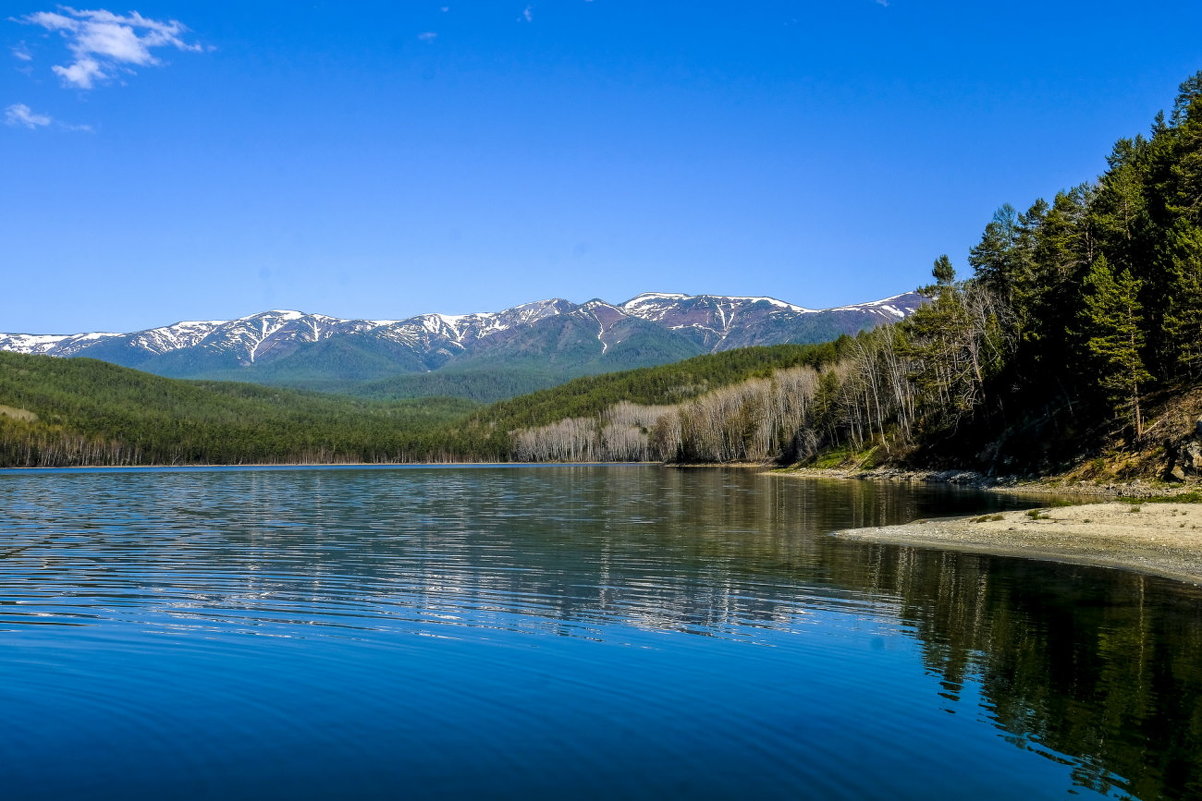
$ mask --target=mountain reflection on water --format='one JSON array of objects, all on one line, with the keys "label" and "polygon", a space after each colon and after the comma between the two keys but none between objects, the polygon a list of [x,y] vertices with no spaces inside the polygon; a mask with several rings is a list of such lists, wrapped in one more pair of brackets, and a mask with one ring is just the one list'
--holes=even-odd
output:
[{"label": "mountain reflection on water", "polygon": [[528,469],[209,471],[0,475],[0,704],[10,725],[0,736],[0,779],[22,799],[82,792],[95,797],[320,797],[336,790],[347,797],[556,797],[570,788],[579,796],[812,797],[1061,797],[1066,790],[1141,799],[1202,797],[1202,592],[1184,585],[1116,571],[845,542],[827,535],[834,529],[998,508],[1016,501],[948,488],[766,477],[739,470],[561,467]]}]

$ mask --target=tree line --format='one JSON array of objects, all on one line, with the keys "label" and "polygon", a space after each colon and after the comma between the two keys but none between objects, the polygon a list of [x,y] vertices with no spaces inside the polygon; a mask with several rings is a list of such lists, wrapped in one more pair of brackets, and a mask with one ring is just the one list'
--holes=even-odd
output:
[{"label": "tree line", "polygon": [[243,384],[171,380],[89,359],[63,359],[0,352],[0,466],[136,465],[141,464],[208,464],[450,461],[458,458],[441,432],[447,422],[465,416],[475,405],[467,401],[443,398],[379,403]]}]

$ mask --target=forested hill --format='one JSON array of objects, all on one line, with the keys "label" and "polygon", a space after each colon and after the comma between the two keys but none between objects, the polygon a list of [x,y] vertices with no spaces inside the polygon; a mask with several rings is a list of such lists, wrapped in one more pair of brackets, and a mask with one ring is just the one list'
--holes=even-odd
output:
[{"label": "forested hill", "polygon": [[[597,449],[583,443],[585,439],[602,436],[603,423],[594,423],[611,414],[616,407],[637,411],[634,418],[623,422],[622,429],[633,428],[635,437],[645,442],[648,428],[640,421],[649,413],[695,399],[722,388],[773,375],[784,369],[817,368],[836,363],[843,348],[854,340],[845,336],[834,342],[817,345],[782,345],[745,348],[691,358],[673,364],[580,378],[552,388],[497,403],[475,412],[448,437],[460,443],[460,447],[487,458],[567,460],[617,460],[653,458],[645,447],[625,450]],[[574,444],[536,455],[519,447],[522,431],[567,421],[581,421]]]},{"label": "forested hill", "polygon": [[482,409],[469,401],[446,397],[383,402],[234,383],[184,381],[164,378],[94,360],[0,353],[0,466],[470,461],[524,458],[516,446],[519,430],[572,416],[597,414],[619,402],[661,405],[682,402],[725,387],[802,364],[813,370],[835,362],[850,339],[824,345],[756,347],[703,356],[670,365],[579,379],[568,384]]},{"label": "forested hill", "polygon": [[232,383],[196,383],[163,378],[94,360],[0,353],[0,466],[164,464],[230,464],[253,463],[418,461],[450,459],[441,425],[467,414],[475,404],[453,398],[380,403]]},{"label": "forested hill", "polygon": [[850,338],[845,337],[835,342],[818,345],[784,345],[746,348],[697,357],[667,365],[580,378],[559,386],[494,404],[473,414],[468,423],[491,426],[507,431],[549,423],[567,417],[595,414],[619,402],[652,405],[677,403],[738,382],[771,375],[777,370],[805,365],[816,367],[834,363]]},{"label": "forested hill", "polygon": [[1095,463],[1146,472],[1150,467],[1177,475],[1202,473],[1202,440],[1194,434],[1202,369],[1202,75],[1185,81],[1169,113],[1158,115],[1149,133],[1116,142],[1103,175],[1018,211],[1006,204],[998,210],[971,251],[972,276],[962,281],[946,255],[935,260],[932,285],[921,290],[933,301],[904,321],[860,335],[839,350],[839,359],[809,371],[783,372],[659,408],[610,407],[599,412],[583,401],[558,400],[564,416],[555,423],[534,415],[512,439],[517,458],[560,458],[566,454],[611,458],[815,460],[843,453],[848,460],[978,468],[1000,472],[1049,473]]}]

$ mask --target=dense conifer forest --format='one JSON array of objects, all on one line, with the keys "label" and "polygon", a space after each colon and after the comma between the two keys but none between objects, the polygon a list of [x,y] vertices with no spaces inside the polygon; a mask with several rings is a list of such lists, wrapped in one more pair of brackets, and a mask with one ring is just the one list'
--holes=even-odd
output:
[{"label": "dense conifer forest", "polygon": [[962,279],[947,255],[935,259],[926,304],[907,320],[824,345],[752,348],[715,354],[659,367],[589,377],[479,409],[470,401],[441,398],[377,401],[231,384],[173,381],[98,362],[0,354],[0,462],[7,465],[472,460],[570,460],[759,461],[973,467],[998,472],[1055,473],[1105,453],[1172,448],[1173,432],[1149,418],[1149,411],[1189,413],[1202,375],[1202,77],[1187,79],[1169,113],[1156,116],[1149,133],[1116,142],[1102,176],[1019,210],[1006,204],[997,210],[970,254],[968,277]]},{"label": "dense conifer forest", "polygon": [[439,429],[444,422],[465,415],[475,404],[457,399],[429,399],[380,403],[237,383],[191,382],[168,379],[90,359],[68,359],[0,353],[0,466],[287,463],[292,462],[381,462],[449,459]]}]

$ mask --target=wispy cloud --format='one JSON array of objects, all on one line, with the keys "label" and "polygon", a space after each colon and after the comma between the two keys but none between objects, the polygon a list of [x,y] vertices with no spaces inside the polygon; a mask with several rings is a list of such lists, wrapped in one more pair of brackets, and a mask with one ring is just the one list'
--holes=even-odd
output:
[{"label": "wispy cloud", "polygon": [[69,131],[91,132],[93,128],[89,125],[76,125],[54,120],[50,115],[34,112],[27,104],[11,104],[4,111],[4,124],[11,127],[22,127],[32,130],[54,126],[58,129]]},{"label": "wispy cloud", "polygon": [[21,42],[11,48],[12,56],[19,60],[27,62],[32,60],[33,57],[23,41]]},{"label": "wispy cloud", "polygon": [[527,5],[522,12],[519,21],[523,21],[528,23],[533,21],[534,16],[533,13],[533,5]]},{"label": "wispy cloud", "polygon": [[182,38],[188,29],[176,20],[162,21],[144,17],[134,10],[122,16],[105,10],[80,10],[67,6],[59,6],[57,12],[38,12],[21,17],[18,21],[59,33],[66,41],[73,60],[67,65],[54,65],[52,69],[68,87],[91,90],[97,83],[111,79],[120,73],[132,73],[132,66],[157,66],[162,64],[151,51],[157,48],[172,48],[184,51],[198,52],[204,49],[201,45],[187,42]]},{"label": "wispy cloud", "polygon": [[6,125],[13,127],[23,127],[34,129],[51,125],[54,120],[48,115],[36,113],[27,105],[23,104],[14,104],[6,107],[4,120]]},{"label": "wispy cloud", "polygon": [[425,32],[418,34],[417,38],[422,41],[426,41],[428,42],[437,39],[438,35],[436,32]]}]

